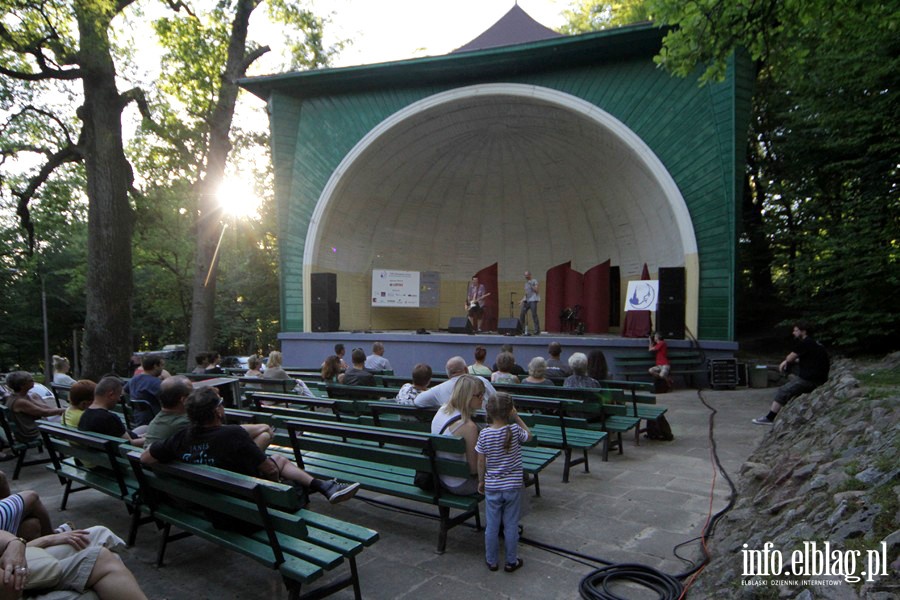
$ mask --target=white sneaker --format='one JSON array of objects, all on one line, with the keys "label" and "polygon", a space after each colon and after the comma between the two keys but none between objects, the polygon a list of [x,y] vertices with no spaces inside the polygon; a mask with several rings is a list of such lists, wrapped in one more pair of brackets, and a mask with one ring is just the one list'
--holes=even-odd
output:
[{"label": "white sneaker", "polygon": [[771,426],[775,423],[774,422],[769,420],[766,416],[761,416],[763,417],[759,417],[752,420],[753,423],[759,425],[766,425]]}]

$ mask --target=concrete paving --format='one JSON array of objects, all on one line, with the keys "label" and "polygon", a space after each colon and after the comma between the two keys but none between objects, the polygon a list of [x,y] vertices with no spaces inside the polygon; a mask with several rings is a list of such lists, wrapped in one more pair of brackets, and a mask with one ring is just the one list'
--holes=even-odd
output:
[{"label": "concrete paving", "polygon": [[[615,562],[639,562],[673,574],[686,570],[686,564],[673,555],[673,546],[699,536],[708,515],[727,504],[728,488],[718,475],[710,511],[710,499],[714,474],[708,430],[710,411],[701,402],[696,391],[682,390],[657,397],[666,407],[675,438],[672,442],[626,439],[624,456],[612,452],[607,463],[601,461],[599,449],[590,454],[590,474],[576,466],[568,484],[562,483],[562,460],[558,460],[541,474],[542,497],[534,499],[532,489],[527,491],[527,513],[522,520],[527,539]],[[579,581],[597,567],[524,543],[519,546],[525,567],[512,574],[488,571],[484,564],[483,534],[465,526],[450,531],[446,554],[435,554],[438,522],[379,507],[358,499],[332,507],[317,496],[310,508],[377,530],[382,538],[358,558],[363,597],[374,599],[448,598],[453,599],[509,598],[542,600],[579,598]],[[142,527],[136,545],[121,554],[151,599],[287,599],[280,577],[257,563],[194,537],[170,544],[164,568],[154,567],[157,533],[152,526]],[[701,395],[716,409],[714,437],[722,465],[732,477],[769,429],[751,424],[750,419],[766,412],[774,390],[740,388],[736,390],[704,390]],[[65,512],[57,511],[62,489],[57,479],[40,465],[25,468],[12,489],[36,489],[56,522],[71,521],[80,526],[103,524],[125,537],[128,520],[124,505],[91,490],[73,495]],[[622,590],[624,597],[639,599],[657,596],[638,590]],[[700,555],[695,542],[679,552],[690,559]],[[353,597],[347,590],[331,597],[341,599]],[[11,476],[11,463],[2,465]]]}]

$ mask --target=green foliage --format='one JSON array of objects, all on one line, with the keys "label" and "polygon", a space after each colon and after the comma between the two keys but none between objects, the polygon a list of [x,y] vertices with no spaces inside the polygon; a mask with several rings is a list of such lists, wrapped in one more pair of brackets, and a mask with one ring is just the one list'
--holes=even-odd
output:
[{"label": "green foliage", "polygon": [[577,34],[652,20],[649,4],[643,0],[623,0],[612,2],[594,2],[590,0],[575,0],[563,14],[566,19],[566,23],[561,29],[561,33],[572,34]]}]

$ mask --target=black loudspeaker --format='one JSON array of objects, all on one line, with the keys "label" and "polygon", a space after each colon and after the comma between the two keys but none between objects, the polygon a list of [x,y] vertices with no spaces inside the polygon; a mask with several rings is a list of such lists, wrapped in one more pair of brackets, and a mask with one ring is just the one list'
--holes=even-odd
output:
[{"label": "black loudspeaker", "polygon": [[340,327],[340,304],[336,302],[313,302],[311,306],[312,330],[316,332],[321,332],[338,331]]},{"label": "black loudspeaker", "polygon": [[505,335],[517,335],[521,334],[522,330],[520,322],[518,318],[500,318],[498,326],[498,333]]},{"label": "black loudspeaker", "polygon": [[670,268],[660,267],[658,276],[659,278],[659,303],[685,303],[685,271],[683,267],[674,267]]},{"label": "black loudspeaker", "polygon": [[660,302],[657,306],[657,331],[666,339],[684,339],[685,335],[685,306],[684,302]]},{"label": "black loudspeaker", "polygon": [[336,273],[313,273],[311,276],[311,301],[314,303],[333,303],[337,302]]},{"label": "black loudspeaker", "polygon": [[448,329],[449,333],[471,333],[471,325],[467,317],[451,317],[449,322]]}]

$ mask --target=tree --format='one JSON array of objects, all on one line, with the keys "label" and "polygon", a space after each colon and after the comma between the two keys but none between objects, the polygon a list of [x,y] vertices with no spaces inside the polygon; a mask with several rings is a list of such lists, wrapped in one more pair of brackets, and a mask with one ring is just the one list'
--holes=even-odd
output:
[{"label": "tree", "polygon": [[[677,75],[687,75],[702,65],[701,84],[721,77],[734,50],[744,48],[758,66],[750,137],[741,250],[743,273],[739,301],[743,307],[766,307],[761,312],[776,314],[769,299],[775,294],[791,315],[806,317],[821,328],[821,337],[848,350],[875,351],[897,347],[894,332],[900,329],[900,315],[882,302],[900,292],[900,207],[898,203],[897,158],[900,154],[900,99],[900,44],[895,33],[900,27],[900,13],[893,4],[846,0],[798,3],[779,0],[745,3],[700,0],[688,3],[671,0],[645,0],[646,11],[657,24],[671,26],[656,61]],[[767,322],[744,314],[758,325]]]},{"label": "tree", "polygon": [[124,371],[130,352],[131,302],[132,298],[131,267],[132,211],[127,197],[133,180],[131,168],[125,157],[122,137],[121,114],[129,99],[129,93],[121,94],[117,89],[110,34],[111,21],[128,8],[134,0],[76,0],[70,4],[58,1],[2,1],[4,19],[0,25],[0,76],[6,97],[28,98],[47,82],[81,82],[81,103],[76,112],[80,125],[78,135],[73,135],[68,120],[40,107],[25,105],[11,122],[36,125],[36,120],[45,120],[56,126],[54,139],[44,138],[44,145],[32,146],[19,140],[5,140],[4,157],[17,156],[24,152],[41,154],[45,160],[37,172],[12,190],[23,227],[29,232],[29,253],[33,253],[35,243],[28,205],[57,168],[68,163],[83,162],[88,202],[88,226],[84,358],[84,373],[95,377],[111,370]]},{"label": "tree", "polygon": [[[237,80],[244,76],[255,60],[270,50],[266,47],[248,46],[248,29],[250,16],[259,4],[259,0],[238,0],[230,17],[221,6],[205,15],[192,13],[159,21],[156,27],[162,43],[169,50],[163,60],[169,65],[161,83],[162,89],[176,98],[186,107],[187,118],[183,119],[181,131],[190,134],[177,143],[186,143],[197,151],[196,176],[193,186],[196,203],[194,228],[196,243],[193,277],[189,350],[189,365],[197,352],[210,348],[215,340],[215,314],[217,278],[216,249],[222,228],[217,193],[224,176],[232,146],[232,125],[238,92]],[[322,44],[323,21],[295,4],[281,0],[270,0],[270,16],[283,22],[293,24],[300,37],[290,39],[294,66],[316,67],[326,64],[328,59],[340,46],[325,50]],[[173,121],[179,118],[170,112]],[[177,141],[168,135],[168,142]]]}]

